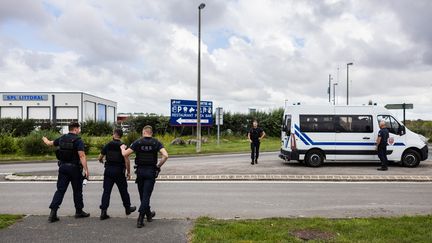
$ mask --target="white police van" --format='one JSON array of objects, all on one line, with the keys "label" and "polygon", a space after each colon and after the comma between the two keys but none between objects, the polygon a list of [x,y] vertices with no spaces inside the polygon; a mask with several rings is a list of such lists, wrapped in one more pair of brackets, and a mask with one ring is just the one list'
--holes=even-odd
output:
[{"label": "white police van", "polygon": [[426,138],[409,130],[390,113],[387,109],[377,106],[314,106],[294,105],[286,107],[284,112],[281,139],[281,152],[279,157],[286,161],[295,160],[303,162],[308,166],[315,167],[321,166],[325,160],[330,161],[379,161],[376,149],[376,142],[380,121],[384,120],[390,133],[387,150],[388,161],[399,161],[406,167],[417,167],[421,161],[426,160],[428,156],[428,148]]}]

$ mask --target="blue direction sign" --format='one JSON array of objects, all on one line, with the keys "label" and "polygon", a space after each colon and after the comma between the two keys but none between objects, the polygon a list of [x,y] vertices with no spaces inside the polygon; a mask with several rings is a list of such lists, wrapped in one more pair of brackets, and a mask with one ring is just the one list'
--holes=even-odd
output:
[{"label": "blue direction sign", "polygon": [[[170,126],[195,126],[197,123],[197,101],[189,100],[177,100],[171,99],[171,107]],[[213,103],[210,101],[201,101],[201,126],[209,126],[213,125]]]}]

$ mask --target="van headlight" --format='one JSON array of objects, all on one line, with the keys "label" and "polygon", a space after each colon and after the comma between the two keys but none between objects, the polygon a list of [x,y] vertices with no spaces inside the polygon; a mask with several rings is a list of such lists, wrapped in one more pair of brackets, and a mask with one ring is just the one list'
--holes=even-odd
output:
[{"label": "van headlight", "polygon": [[424,136],[419,134],[420,139],[427,145],[428,143],[428,138],[424,137]]}]

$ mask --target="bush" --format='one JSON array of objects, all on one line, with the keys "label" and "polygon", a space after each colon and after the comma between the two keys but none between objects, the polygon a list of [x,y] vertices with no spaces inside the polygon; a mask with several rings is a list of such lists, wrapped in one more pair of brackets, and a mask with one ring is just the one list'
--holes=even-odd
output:
[{"label": "bush", "polygon": [[112,136],[104,136],[106,137],[101,137],[93,138],[92,141],[93,142],[92,147],[94,146],[98,151],[101,151],[104,146],[105,145],[112,140]]},{"label": "bush", "polygon": [[140,133],[135,132],[137,131],[132,131],[127,134],[127,135],[123,137],[122,141],[128,146],[129,146],[135,141],[141,137]]},{"label": "bush", "polygon": [[86,135],[81,135],[83,136],[80,136],[82,140],[83,141],[85,146],[84,149],[84,153],[85,151],[86,155],[88,155],[90,150],[92,146],[92,141],[91,137],[90,137]]},{"label": "bush", "polygon": [[27,155],[38,155],[51,154],[55,151],[55,147],[45,145],[42,140],[42,136],[46,136],[48,139],[53,140],[59,137],[59,134],[54,132],[44,131],[37,131],[33,132],[29,135],[23,138],[20,142],[22,150],[23,153]]},{"label": "bush", "polygon": [[94,121],[90,120],[83,123],[81,129],[82,133],[91,136],[102,136],[111,135],[114,127],[112,124],[106,122],[98,121]]},{"label": "bush", "polygon": [[35,126],[35,121],[30,119],[28,120],[7,118],[3,119],[0,119],[0,133],[3,134],[10,134],[15,137],[23,136],[27,136],[28,135],[34,130]]},{"label": "bush", "polygon": [[11,154],[17,152],[18,148],[14,138],[9,134],[0,134],[0,154]]}]

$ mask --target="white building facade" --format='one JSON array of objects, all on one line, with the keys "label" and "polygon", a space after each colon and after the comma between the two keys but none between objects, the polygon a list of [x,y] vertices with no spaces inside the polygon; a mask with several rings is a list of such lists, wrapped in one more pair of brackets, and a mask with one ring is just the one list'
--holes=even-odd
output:
[{"label": "white building facade", "polygon": [[72,121],[84,122],[89,120],[98,121],[103,121],[111,123],[116,123],[117,103],[113,101],[102,98],[82,92],[0,92],[1,99],[0,102],[0,118],[9,118],[32,119],[38,122],[51,122],[63,127]]}]

